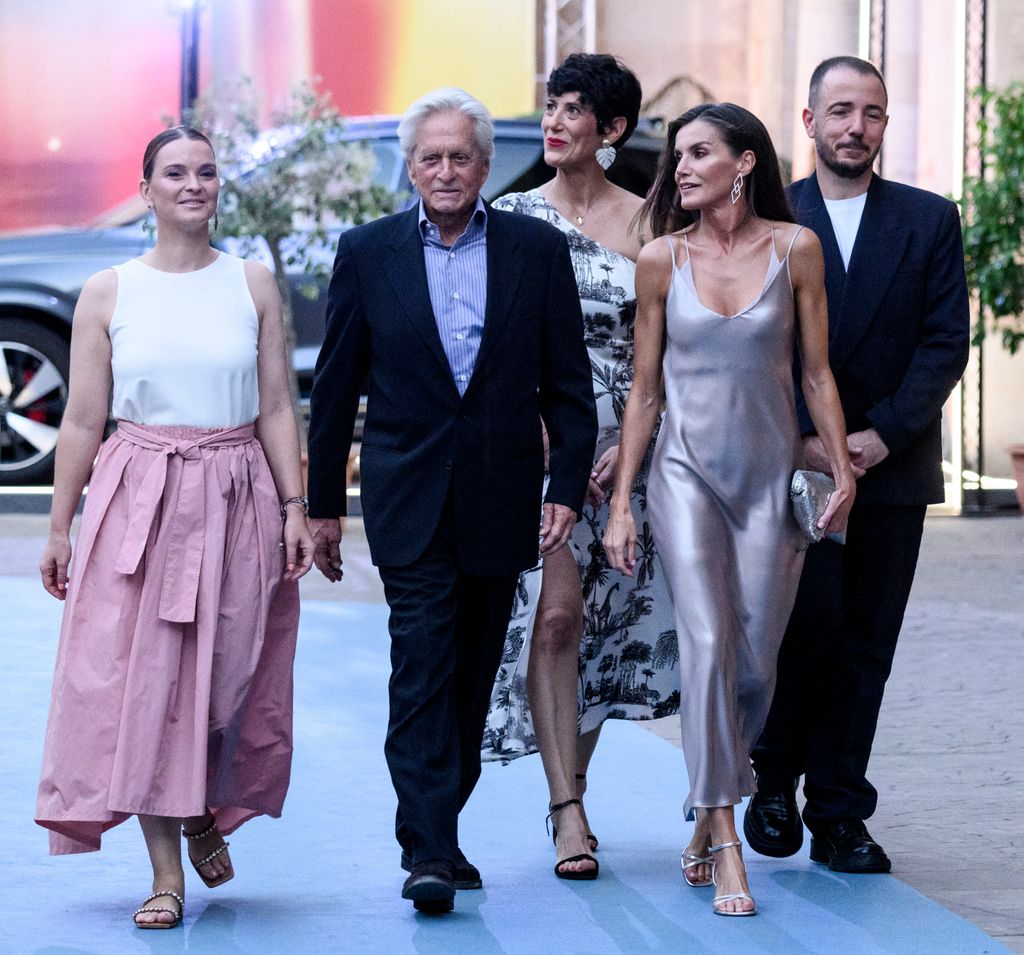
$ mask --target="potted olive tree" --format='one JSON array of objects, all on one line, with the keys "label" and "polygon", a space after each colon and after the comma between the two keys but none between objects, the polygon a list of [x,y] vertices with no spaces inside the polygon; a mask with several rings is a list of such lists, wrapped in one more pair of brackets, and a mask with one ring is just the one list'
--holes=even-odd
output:
[{"label": "potted olive tree", "polygon": [[[1024,83],[1015,83],[1001,91],[981,88],[982,119],[979,125],[984,176],[965,178],[961,202],[964,219],[963,231],[967,279],[978,303],[978,316],[973,331],[972,344],[979,348],[990,332],[997,334],[1009,354],[1015,354],[1024,342],[1024,256],[1021,251],[1024,240]],[[1018,500],[1024,510],[1024,443],[1009,447],[1017,484]]]},{"label": "potted olive tree", "polygon": [[[206,133],[214,144],[222,179],[216,237],[238,239],[242,255],[268,255],[281,296],[287,347],[291,355],[295,342],[290,275],[302,274],[297,293],[316,299],[329,271],[333,251],[331,230],[339,226],[357,225],[393,211],[396,197],[372,181],[375,159],[368,145],[345,138],[343,119],[326,94],[318,94],[310,84],[299,84],[272,117],[270,130],[259,123],[260,106],[250,79],[228,90],[212,90],[199,100],[185,120]],[[297,379],[293,371],[291,389],[304,447],[306,430],[300,408]]]}]

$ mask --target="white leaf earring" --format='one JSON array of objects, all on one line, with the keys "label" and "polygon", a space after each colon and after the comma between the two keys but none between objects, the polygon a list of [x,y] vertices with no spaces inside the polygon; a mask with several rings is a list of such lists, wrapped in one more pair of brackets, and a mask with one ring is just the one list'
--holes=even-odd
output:
[{"label": "white leaf earring", "polygon": [[595,157],[597,162],[603,170],[608,170],[614,162],[617,154],[615,147],[610,144],[609,140],[605,138],[602,143],[602,146],[596,150]]},{"label": "white leaf earring", "polygon": [[733,183],[731,194],[731,201],[734,205],[738,201],[742,193],[743,184],[744,180],[741,174],[738,173]]}]

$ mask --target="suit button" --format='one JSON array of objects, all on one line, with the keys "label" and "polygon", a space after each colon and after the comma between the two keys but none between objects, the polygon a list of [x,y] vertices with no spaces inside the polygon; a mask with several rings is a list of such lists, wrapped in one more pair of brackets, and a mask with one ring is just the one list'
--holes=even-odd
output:
[{"label": "suit button", "polygon": [[444,469],[448,471],[452,470],[452,461],[450,460],[446,460],[443,465]]}]

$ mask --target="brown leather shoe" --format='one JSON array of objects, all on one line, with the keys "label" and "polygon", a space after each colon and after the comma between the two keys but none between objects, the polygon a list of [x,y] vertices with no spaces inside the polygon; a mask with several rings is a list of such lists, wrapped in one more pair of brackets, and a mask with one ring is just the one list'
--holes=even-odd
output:
[{"label": "brown leather shoe", "polygon": [[412,901],[416,910],[429,914],[443,914],[453,910],[456,890],[452,878],[452,866],[442,862],[426,862],[415,865],[411,873],[403,885],[402,898]]},{"label": "brown leather shoe", "polygon": [[[473,890],[482,888],[482,877],[477,867],[468,861],[461,849],[457,849],[453,869],[454,873],[453,882],[457,890]],[[409,855],[403,851],[400,859],[401,868],[407,872],[412,872],[412,864]]]}]

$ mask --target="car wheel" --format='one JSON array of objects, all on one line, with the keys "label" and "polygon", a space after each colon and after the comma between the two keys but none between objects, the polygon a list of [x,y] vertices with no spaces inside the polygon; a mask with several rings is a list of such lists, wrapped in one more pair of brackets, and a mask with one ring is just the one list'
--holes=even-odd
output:
[{"label": "car wheel", "polygon": [[0,485],[43,483],[51,479],[58,431],[68,397],[69,344],[59,335],[29,320],[0,317]]}]

